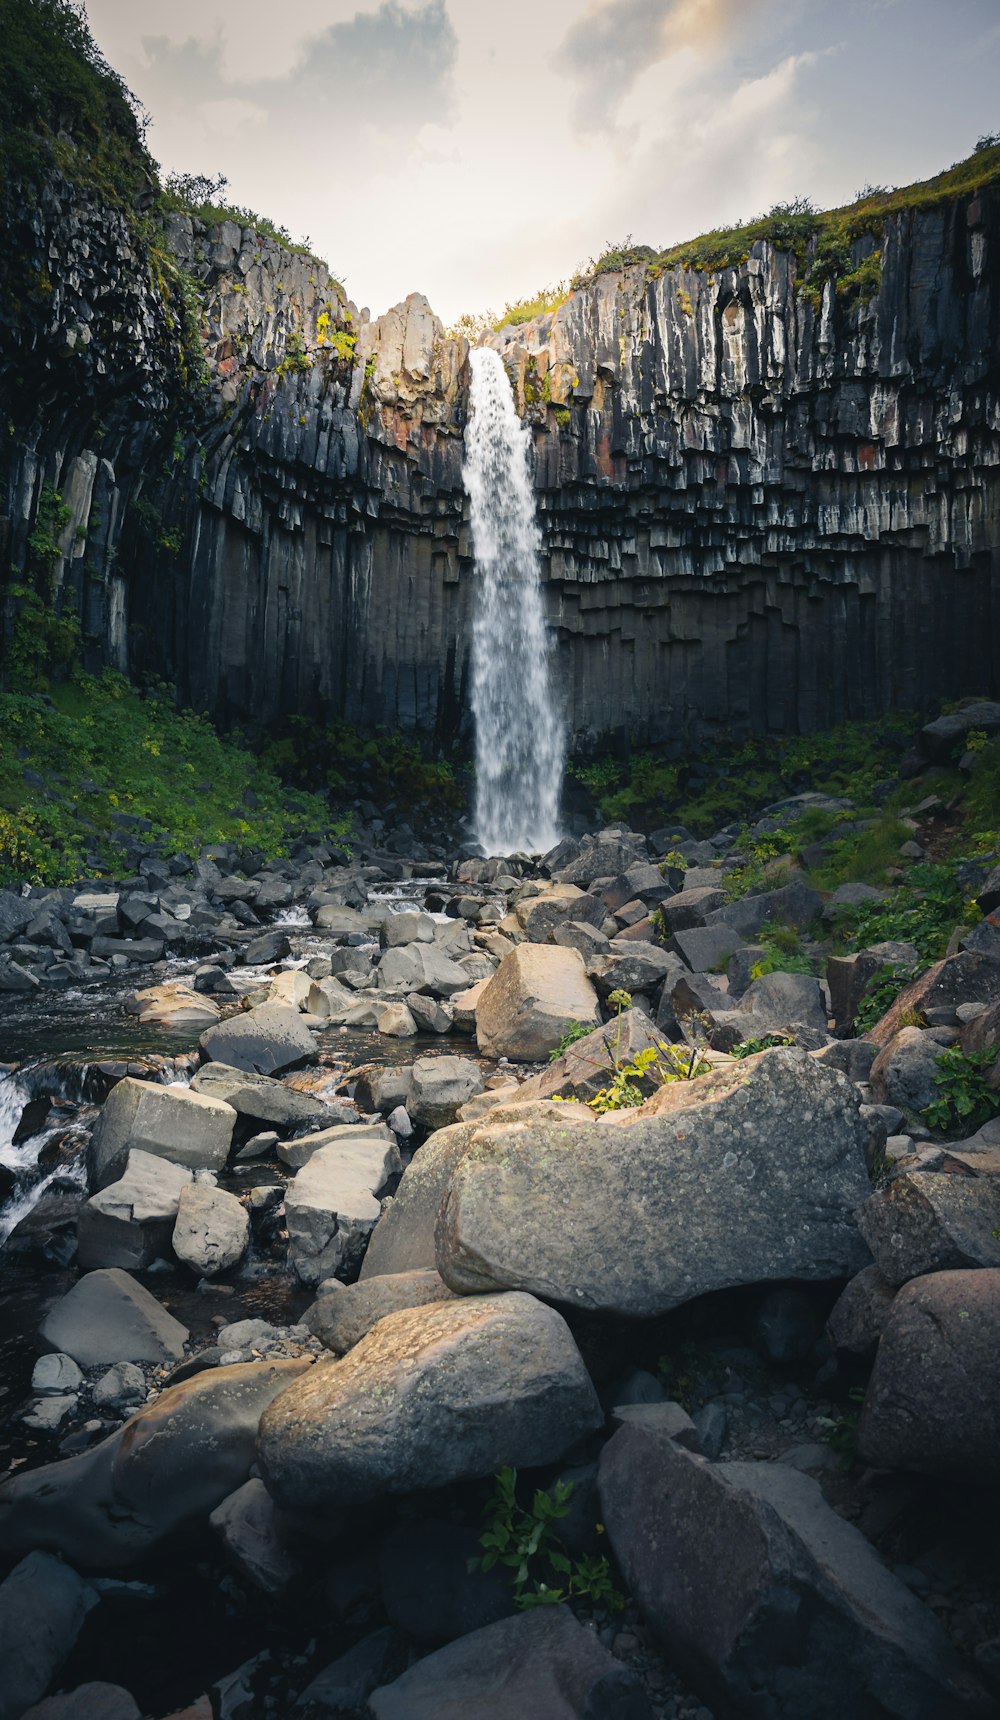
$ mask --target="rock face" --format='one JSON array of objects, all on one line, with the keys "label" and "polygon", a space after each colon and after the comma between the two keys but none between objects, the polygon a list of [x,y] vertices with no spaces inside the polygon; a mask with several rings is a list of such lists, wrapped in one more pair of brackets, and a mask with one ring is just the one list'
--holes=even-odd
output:
[{"label": "rock face", "polygon": [[598,1474],[602,1516],[624,1576],[643,1613],[700,1695],[721,1715],[757,1714],[770,1720],[842,1720],[848,1713],[884,1720],[934,1720],[941,1715],[987,1717],[990,1702],[959,1662],[936,1618],[883,1565],[865,1538],[826,1504],[816,1482],[784,1464],[740,1463],[713,1464],[638,1426],[624,1426],[604,1449]]},{"label": "rock face", "polygon": [[795,1049],[769,1051],[702,1078],[668,1085],[641,1108],[581,1127],[571,1122],[483,1124],[451,1175],[437,1225],[437,1265],[443,1279],[461,1293],[516,1287],[567,1305],[637,1315],[655,1315],[724,1285],[798,1278],[817,1281],[849,1275],[867,1262],[855,1215],[869,1192],[855,1091],[846,1078]]},{"label": "rock face", "polygon": [[971,1177],[910,1170],[895,1178],[887,1187],[872,1194],[859,1212],[859,1226],[885,1281],[898,1286],[924,1273],[975,1266],[1000,1266],[1000,1176]]},{"label": "rock face", "polygon": [[[570,296],[556,312],[494,334],[532,428],[556,697],[573,736],[617,726],[675,739],[679,717],[755,729],[805,729],[997,685],[992,639],[974,618],[991,612],[996,474],[989,437],[997,406],[992,366],[1000,192],[990,188],[888,216],[882,231],[854,241],[851,267],[877,252],[882,261],[873,298],[807,294],[793,252],[758,239],[732,267],[610,270]],[[211,229],[181,214],[169,217],[169,238],[181,267],[197,282],[213,394],[167,475],[161,450],[191,404],[177,322],[121,212],[50,173],[41,189],[14,188],[3,241],[7,271],[44,256],[55,293],[43,300],[17,277],[2,298],[20,309],[1,381],[11,392],[11,562],[23,565],[44,475],[73,509],[53,575],[75,610],[91,619],[104,661],[169,676],[188,703],[265,723],[284,710],[411,726],[446,737],[463,723],[472,589],[461,465],[468,378],[465,340],[448,338],[419,294],[368,322],[321,266],[232,221]],[[49,427],[39,439],[34,412],[42,399]]]},{"label": "rock face", "polygon": [[435,1488],[459,1479],[490,1475],[504,1464],[530,1467],[553,1461],[604,1419],[574,1340],[561,1317],[529,1296],[514,1294],[459,1299],[386,1315],[341,1361],[320,1364],[276,1401],[260,1422],[259,1460],[266,1485],[280,1505],[295,1508],[337,1507],[360,1504],[383,1495]]},{"label": "rock face", "polygon": [[1000,1479],[1000,1268],[932,1273],[907,1284],[895,1298],[879,1345],[859,1427],[859,1449],[867,1463],[990,1484]]},{"label": "rock face", "polygon": [[19,1475],[0,1485],[0,1549],[15,1553],[38,1547],[59,1553],[85,1568],[112,1569],[138,1560],[180,1526],[203,1518],[248,1479],[262,1409],[310,1364],[299,1360],[277,1360],[206,1370],[171,1388],[107,1439],[78,1456]]},{"label": "rock face", "polygon": [[575,1021],[594,1026],[600,1025],[597,994],[587,976],[584,962],[577,950],[553,945],[522,944],[505,954],[498,969],[481,994],[476,1011],[476,1036],[480,1051],[489,1056],[506,1056],[517,1063],[543,1060],[558,1044],[568,1024]]}]

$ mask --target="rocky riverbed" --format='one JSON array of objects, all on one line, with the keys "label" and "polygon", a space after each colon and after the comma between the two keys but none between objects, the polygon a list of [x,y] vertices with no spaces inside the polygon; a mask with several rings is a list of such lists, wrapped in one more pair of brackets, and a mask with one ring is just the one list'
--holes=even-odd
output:
[{"label": "rocky riverbed", "polygon": [[[6,1076],[0,1083],[2,1442],[0,1639],[5,1675],[0,1720],[200,1716],[540,1717],[985,1716],[998,1711],[1000,1600],[995,1561],[1000,1401],[1000,1122],[950,1129],[935,1106],[948,1053],[994,1090],[1000,1027],[1000,876],[987,853],[969,882],[985,917],[957,927],[944,959],[924,965],[903,944],[833,953],[837,908],[878,894],[856,883],[825,899],[787,864],[733,889],[747,865],[733,827],[702,843],[675,829],[646,836],[614,825],[535,857],[334,852],[320,841],[265,867],[233,849],[166,857],[134,842],[134,875],[63,891],[0,892]],[[797,937],[813,971],[771,971],[775,927]],[[864,1006],[888,968],[911,977],[881,1015]],[[810,796],[760,811],[759,830],[820,803]]]}]

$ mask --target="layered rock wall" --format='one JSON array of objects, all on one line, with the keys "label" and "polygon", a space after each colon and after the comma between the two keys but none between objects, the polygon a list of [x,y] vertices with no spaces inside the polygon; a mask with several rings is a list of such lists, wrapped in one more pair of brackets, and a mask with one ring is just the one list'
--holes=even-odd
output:
[{"label": "layered rock wall", "polygon": [[[550,315],[490,337],[506,359],[520,407],[532,421],[557,693],[575,738],[624,727],[647,739],[682,738],[710,726],[796,731],[996,688],[1000,522],[1000,380],[998,366],[1000,191],[893,215],[881,236],[881,288],[869,302],[844,303],[829,283],[818,306],[797,288],[794,256],[758,240],[740,266],[718,271],[629,269],[599,276]],[[19,580],[44,485],[59,491],[70,512],[50,579],[83,618],[91,660],[171,677],[186,701],[225,716],[266,723],[287,712],[412,727],[445,744],[465,727],[473,572],[461,464],[468,381],[466,342],[447,337],[419,294],[375,321],[349,303],[321,265],[233,223],[207,230],[183,215],[170,218],[169,257],[136,243],[123,217],[54,186],[14,233],[31,287],[2,331],[8,413],[6,559]],[[199,319],[206,373],[190,340],[191,312]],[[856,241],[857,262],[877,240]]]}]

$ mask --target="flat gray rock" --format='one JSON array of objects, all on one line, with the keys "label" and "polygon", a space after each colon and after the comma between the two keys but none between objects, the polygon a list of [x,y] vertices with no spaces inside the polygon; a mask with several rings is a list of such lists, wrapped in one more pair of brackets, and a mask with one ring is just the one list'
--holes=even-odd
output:
[{"label": "flat gray rock", "polygon": [[206,1060],[225,1064],[253,1073],[271,1075],[316,1059],[316,1047],[313,1035],[303,1024],[298,1013],[292,1009],[265,1004],[215,1025],[202,1034],[199,1043]]},{"label": "flat gray rock", "polygon": [[859,1212],[859,1226],[884,1280],[896,1287],[924,1273],[973,1267],[1000,1267],[1000,1176],[968,1176],[916,1170],[903,1172],[884,1188],[871,1194]]},{"label": "flat gray rock", "polygon": [[69,1355],[84,1368],[121,1360],[159,1362],[181,1359],[189,1331],[162,1307],[147,1289],[119,1268],[88,1272],[52,1307],[41,1327],[42,1340]]},{"label": "flat gray rock", "polygon": [[479,1066],[470,1060],[451,1055],[421,1057],[414,1062],[406,1106],[409,1117],[424,1127],[433,1130],[447,1126],[454,1122],[459,1108],[470,1099],[483,1091],[483,1080]]},{"label": "flat gray rock", "polygon": [[118,1267],[127,1271],[142,1270],[158,1258],[169,1258],[170,1240],[182,1191],[191,1184],[192,1172],[165,1159],[138,1149],[130,1149],[123,1176],[105,1187],[82,1205],[78,1220],[78,1264],[83,1271],[106,1267]]},{"label": "flat gray rock", "polygon": [[453,1299],[454,1295],[434,1269],[369,1277],[366,1281],[321,1292],[306,1319],[310,1328],[328,1349],[338,1355],[344,1354],[362,1339],[369,1330],[388,1314],[407,1308],[413,1308]]},{"label": "flat gray rock", "polygon": [[402,1170],[396,1137],[386,1129],[386,1139],[370,1137],[366,1131],[348,1129],[348,1140],[316,1150],[288,1187],[285,1202],[290,1261],[303,1283],[316,1284],[340,1271],[357,1271],[368,1238],[380,1215],[379,1193],[391,1176]]},{"label": "flat gray rock", "polygon": [[849,1276],[868,1261],[855,1216],[870,1191],[856,1091],[844,1076],[791,1047],[771,1050],[699,1078],[665,1085],[644,1107],[582,1125],[572,1121],[483,1123],[453,1169],[437,1225],[436,1266],[450,1287],[465,1295],[504,1287],[528,1290],[557,1303],[638,1316],[656,1315],[717,1288],[787,1279],[824,1280]]},{"label": "flat gray rock", "polygon": [[173,1248],[178,1258],[200,1276],[211,1277],[239,1263],[249,1246],[250,1226],[247,1211],[235,1195],[199,1180],[182,1190],[172,1237]]},{"label": "flat gray rock", "polygon": [[261,1420],[258,1456],[265,1484],[279,1504],[292,1508],[340,1507],[493,1474],[502,1466],[534,1467],[557,1459],[579,1438],[603,1424],[603,1415],[576,1345],[562,1317],[531,1297],[519,1293],[458,1299],[390,1314],[380,1321],[342,1360],[323,1362],[276,1400]]},{"label": "flat gray rock", "polygon": [[220,1169],[228,1157],[237,1113],[228,1103],[184,1087],[171,1087],[127,1077],[114,1085],[100,1112],[87,1153],[93,1185],[101,1190],[125,1172],[129,1152],[133,1147],[189,1169]]},{"label": "flat gray rock", "polygon": [[323,1119],[329,1117],[328,1108],[322,1101],[308,1094],[300,1092],[271,1077],[236,1069],[220,1062],[211,1062],[202,1066],[192,1081],[192,1090],[227,1103],[241,1116],[254,1122],[289,1127],[312,1123],[318,1128],[323,1127]]}]

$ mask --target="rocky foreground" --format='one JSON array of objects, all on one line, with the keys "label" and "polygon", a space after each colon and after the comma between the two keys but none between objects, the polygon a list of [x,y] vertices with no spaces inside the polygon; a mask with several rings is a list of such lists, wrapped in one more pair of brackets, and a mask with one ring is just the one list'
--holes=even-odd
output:
[{"label": "rocky foreground", "polygon": [[[11,1259],[62,1272],[41,1319],[29,1399],[17,1409],[26,1440],[0,1490],[2,1720],[355,1715],[384,1720],[687,1716],[977,1718],[996,1713],[1000,1686],[1000,1592],[964,1535],[970,1516],[989,1523],[1000,1473],[1000,1122],[966,1133],[930,1126],[945,1052],[973,1054],[995,1090],[1000,1029],[1000,880],[984,860],[976,886],[986,917],[910,983],[864,1036],[851,1029],[887,949],[830,958],[826,976],[761,971],[761,927],[820,928],[832,909],[792,870],[737,898],[724,885],[737,860],[732,832],[702,845],[675,831],[668,865],[643,837],[619,827],[563,843],[542,861],[462,859],[425,887],[427,912],[393,912],[370,891],[404,862],[316,853],[242,877],[208,856],[195,863],[149,859],[117,890],[0,896],[5,984],[40,989],[105,963],[141,968],[209,937],[213,961],[152,971],[131,1004],[143,1019],[188,1031],[198,1049],[163,1066],[103,1066],[103,1101],[85,1148],[86,1183],[14,1230]],[[122,1660],[101,1620],[122,1603],[154,1605],[163,1573],[199,1569],[223,1558],[256,1647],[171,1704],[114,1676]],[[335,1068],[330,1034],[357,1026],[377,1031],[393,1060]],[[326,953],[290,960],[287,933],[266,918],[303,905]],[[285,1318],[245,1317],[240,1305],[262,1269],[286,1286]],[[43,1072],[23,1071],[25,1104],[43,1104]],[[247,962],[269,969],[263,984],[239,982]]]}]

